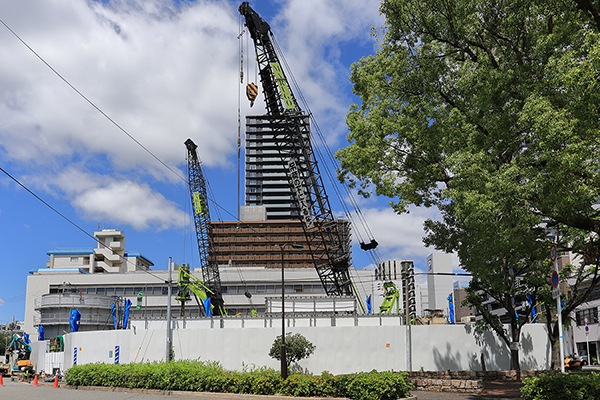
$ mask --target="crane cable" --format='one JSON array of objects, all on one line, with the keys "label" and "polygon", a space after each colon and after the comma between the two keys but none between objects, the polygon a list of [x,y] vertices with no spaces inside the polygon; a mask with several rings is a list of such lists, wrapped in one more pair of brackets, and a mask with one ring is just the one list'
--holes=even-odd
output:
[{"label": "crane cable", "polygon": [[[241,15],[238,16],[238,25],[239,33],[238,38],[240,65],[240,85],[238,85],[238,107],[237,111],[238,115],[237,159],[237,168],[238,172],[237,181],[237,228],[239,231],[239,226],[241,219],[241,208],[240,204],[241,196],[241,129],[241,88],[244,82],[244,37],[245,30]],[[248,299],[251,299],[251,295],[248,290],[247,284],[239,267],[236,261],[236,246],[234,243],[232,254],[232,260],[229,261],[236,267],[240,280],[244,287],[245,295]]]}]

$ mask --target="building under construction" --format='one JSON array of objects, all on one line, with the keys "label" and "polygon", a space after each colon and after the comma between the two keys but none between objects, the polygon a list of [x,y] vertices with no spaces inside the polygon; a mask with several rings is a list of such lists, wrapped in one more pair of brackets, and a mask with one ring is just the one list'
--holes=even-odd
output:
[{"label": "building under construction", "polygon": [[[300,220],[278,220],[274,221],[242,221],[212,222],[216,256],[218,265],[231,265],[239,267],[281,268],[282,262],[281,245],[285,248],[285,268],[309,268],[314,269],[314,264],[311,253],[311,248],[306,243],[306,237]],[[350,226],[347,220],[337,220],[340,230],[343,234],[346,251],[350,252],[351,241]],[[285,246],[291,243],[301,245],[300,249]],[[318,248],[312,251],[318,252]]]}]

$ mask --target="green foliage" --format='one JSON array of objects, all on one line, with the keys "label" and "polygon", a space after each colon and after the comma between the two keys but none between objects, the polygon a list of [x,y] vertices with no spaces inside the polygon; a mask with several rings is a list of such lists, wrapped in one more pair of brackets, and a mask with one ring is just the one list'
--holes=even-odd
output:
[{"label": "green foliage", "polygon": [[600,399],[600,374],[594,373],[589,374],[559,374],[551,375],[547,374],[543,375],[538,378],[532,378],[525,380],[525,385],[521,390],[522,398],[526,400],[547,400],[564,399],[575,400]]},{"label": "green foliage", "polygon": [[348,376],[344,386],[344,397],[348,397],[352,399],[373,400],[390,400],[405,397],[410,392],[411,384],[410,380],[406,379],[406,373],[384,372],[380,373],[373,371],[368,373],[361,373]]},{"label": "green foliage", "polygon": [[232,372],[224,370],[218,363],[209,363],[197,361],[173,361],[169,363],[159,362],[143,364],[89,364],[81,366],[74,366],[66,371],[66,381],[71,386],[99,386],[191,391],[196,391],[266,395],[283,395],[299,397],[350,397],[355,400],[390,400],[409,396],[412,385],[406,373],[392,372],[374,372],[335,376],[325,371],[319,376],[296,373],[291,373],[286,381],[281,380],[279,371],[263,367],[241,372]]},{"label": "green foliage", "polygon": [[[530,310],[517,317],[513,305],[515,297],[519,304],[529,295],[549,311],[554,308],[548,284],[551,266],[547,260],[549,247],[543,227],[548,226],[561,231],[561,247],[581,257],[581,265],[570,270],[575,287],[563,308],[563,321],[600,280],[600,213],[594,205],[600,195],[600,78],[600,19],[575,0],[481,2],[477,0],[382,0],[381,11],[387,21],[380,32],[378,51],[353,65],[350,78],[361,103],[352,105],[347,116],[349,146],[336,152],[342,168],[338,176],[367,196],[374,192],[390,198],[393,209],[399,213],[408,212],[411,205],[440,208],[442,219],[427,222],[425,244],[447,252],[458,252],[462,267],[473,274],[473,288],[467,302],[479,309],[488,325],[507,342],[519,341],[519,329]],[[481,305],[480,290],[497,300],[511,319],[511,332],[504,331],[498,320]]]},{"label": "green foliage", "polygon": [[[292,334],[288,332],[285,339],[286,349],[286,361],[288,368],[292,363],[308,357],[314,352],[315,346],[303,336],[300,333]],[[282,337],[280,334],[275,340],[269,352],[269,356],[277,360],[281,360],[281,347]]]}]

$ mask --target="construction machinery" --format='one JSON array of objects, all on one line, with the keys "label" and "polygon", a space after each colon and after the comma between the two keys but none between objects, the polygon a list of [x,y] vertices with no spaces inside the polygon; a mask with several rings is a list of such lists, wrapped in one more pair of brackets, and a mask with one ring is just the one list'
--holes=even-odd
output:
[{"label": "construction machinery", "polygon": [[[327,294],[340,296],[353,295],[353,289],[349,273],[351,259],[347,238],[349,227],[340,223],[334,218],[313,151],[310,139],[309,118],[301,109],[292,91],[275,46],[276,42],[269,25],[250,7],[248,2],[243,2],[239,8],[239,12],[245,19],[245,24],[254,43],[258,68],[267,114],[259,117],[268,122],[269,128],[275,139],[277,148],[283,164],[287,170],[287,178],[300,214],[304,231],[314,264],[322,284]],[[256,96],[256,89],[252,87],[247,90],[249,99],[252,103]]]},{"label": "construction machinery", "polygon": [[178,275],[179,296],[174,300],[181,301],[181,317],[185,316],[185,303],[191,300],[190,292],[192,292],[198,304],[199,309],[204,309],[206,316],[211,316],[214,307],[207,301],[210,297],[206,293],[212,294],[211,290],[199,279],[190,274],[189,265],[182,265],[184,266],[179,266]]},{"label": "construction machinery", "polygon": [[29,359],[31,352],[30,342],[27,334],[18,333],[14,333],[10,342],[7,346],[4,363],[0,364],[3,374],[9,373],[12,375],[20,374],[27,370],[32,371],[34,366],[33,361]]},{"label": "construction machinery", "polygon": [[383,286],[384,286],[384,299],[379,309],[379,313],[385,314],[386,313],[391,314],[395,303],[396,307],[396,312],[398,315],[400,311],[399,302],[399,293],[396,286],[393,282],[385,282]]},{"label": "construction machinery", "polygon": [[[195,225],[199,253],[200,263],[203,279],[200,287],[193,276],[189,273],[189,269],[183,276],[184,282],[187,281],[187,287],[192,288],[197,288],[202,291],[201,287],[206,290],[207,296],[210,300],[210,306],[205,310],[207,315],[225,315],[221,283],[214,247],[214,242],[208,202],[207,188],[201,163],[197,153],[197,146],[191,139],[187,139],[185,143],[187,150],[188,179]],[[192,284],[188,284],[191,280]]]}]

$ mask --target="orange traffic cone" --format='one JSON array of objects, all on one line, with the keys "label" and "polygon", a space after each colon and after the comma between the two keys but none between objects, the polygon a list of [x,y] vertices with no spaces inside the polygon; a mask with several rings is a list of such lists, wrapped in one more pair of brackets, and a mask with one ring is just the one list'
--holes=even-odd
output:
[{"label": "orange traffic cone", "polygon": [[34,386],[39,386],[38,383],[38,374],[35,374],[33,385]]},{"label": "orange traffic cone", "polygon": [[55,379],[54,381],[53,388],[58,388],[58,375],[55,375]]},{"label": "orange traffic cone", "polygon": [[0,386],[4,386],[2,373],[0,373]]}]

